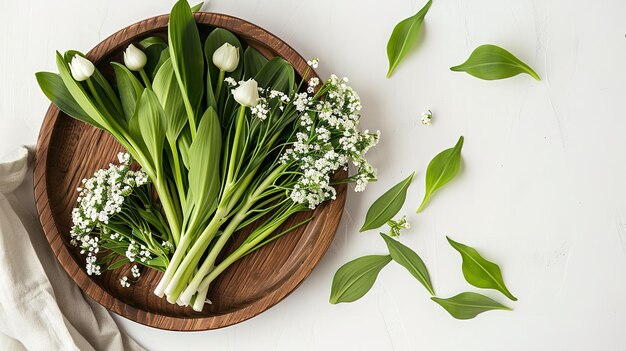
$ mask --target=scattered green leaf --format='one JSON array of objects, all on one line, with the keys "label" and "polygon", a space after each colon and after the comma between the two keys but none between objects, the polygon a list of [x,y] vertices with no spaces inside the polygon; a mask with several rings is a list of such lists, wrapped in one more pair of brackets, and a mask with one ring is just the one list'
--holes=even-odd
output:
[{"label": "scattered green leaf", "polygon": [[495,45],[488,44],[477,47],[463,64],[449,68],[453,71],[466,72],[475,77],[485,80],[494,80],[512,77],[522,73],[528,74],[538,81],[541,80],[535,71],[529,66],[520,60],[508,51]]},{"label": "scattered green leaf", "polygon": [[405,202],[407,190],[414,176],[414,172],[405,179],[391,188],[374,202],[369,209],[366,215],[365,222],[359,231],[361,232],[372,229],[378,228],[386,223],[394,217],[400,210]]},{"label": "scattered green leaf", "polygon": [[427,268],[421,258],[411,249],[398,241],[393,239],[387,235],[380,233],[386,243],[390,254],[393,260],[407,269],[428,291],[431,295],[435,295]]},{"label": "scattered green leaf", "polygon": [[498,290],[513,301],[517,301],[516,297],[512,295],[505,285],[502,276],[501,271],[498,265],[485,259],[473,248],[457,242],[447,237],[448,243],[461,254],[463,260],[462,267],[463,274],[467,282],[475,287]]},{"label": "scattered green leaf", "polygon": [[417,212],[421,212],[435,191],[453,179],[457,175],[460,168],[461,160],[461,152],[465,137],[461,136],[456,145],[452,148],[446,149],[434,157],[429,163],[426,174],[426,191],[422,202]]},{"label": "scattered green leaf", "polygon": [[335,274],[332,284],[330,300],[331,305],[344,302],[352,302],[357,300],[366,294],[372,287],[379,273],[391,260],[391,256],[387,255],[371,255],[358,258],[343,265]]},{"label": "scattered green leaf", "polygon": [[465,292],[447,299],[436,297],[431,297],[431,299],[443,307],[454,318],[462,320],[471,319],[481,313],[492,310],[511,310],[510,308],[497,302],[490,298],[480,294],[471,292]]},{"label": "scattered green leaf", "polygon": [[433,1],[429,0],[423,8],[413,16],[407,18],[396,25],[388,42],[387,47],[387,54],[389,62],[389,67],[387,75],[387,78],[391,77],[397,66],[405,57],[413,46],[415,45],[420,33],[424,18],[428,11]]}]

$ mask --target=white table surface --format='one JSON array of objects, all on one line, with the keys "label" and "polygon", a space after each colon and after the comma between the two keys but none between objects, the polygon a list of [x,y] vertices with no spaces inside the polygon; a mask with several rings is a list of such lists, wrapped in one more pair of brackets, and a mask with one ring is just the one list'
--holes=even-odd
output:
[{"label": "white table surface", "polygon": [[[395,23],[415,12],[425,1],[383,1],[333,0],[306,1],[215,0],[204,9],[234,15],[256,23],[285,40],[304,56],[321,58],[319,73],[347,75],[363,99],[363,125],[382,131],[382,141],[369,157],[378,169],[380,181],[363,194],[350,194],[345,214],[332,247],[308,279],[284,301],[252,320],[221,330],[191,333],[164,332],[117,317],[120,326],[149,350],[202,349],[221,350],[624,350],[626,346],[626,179],[626,3],[622,0],[581,1],[577,0],[435,0],[426,20],[423,42],[399,67],[392,79],[386,79],[386,43]],[[112,33],[143,18],[168,12],[174,1],[136,0],[19,0],[0,3],[0,155],[21,144],[34,144],[48,103],[36,85],[34,71],[55,70],[53,50],[87,50]],[[514,308],[513,312],[491,311],[469,321],[457,321],[430,300],[425,290],[402,268],[393,264],[384,269],[371,292],[353,304],[329,305],[328,300],[332,275],[343,263],[362,255],[386,252],[378,232],[357,233],[369,205],[379,195],[412,171],[418,171],[404,209],[413,227],[402,236],[402,241],[416,250],[428,265],[436,291],[446,297],[465,291],[481,291],[463,282],[460,256],[446,243],[445,234],[474,247],[501,266],[506,283],[520,301],[512,303],[495,291],[482,291]],[[491,42],[506,48],[533,67],[543,79],[538,83],[526,75],[490,83],[447,69],[464,61],[476,46]],[[467,139],[463,150],[464,166],[457,179],[440,191],[422,214],[413,213],[422,197],[426,163],[438,152],[453,145],[461,134]],[[429,107],[434,113],[433,126],[421,126],[418,116]]]}]

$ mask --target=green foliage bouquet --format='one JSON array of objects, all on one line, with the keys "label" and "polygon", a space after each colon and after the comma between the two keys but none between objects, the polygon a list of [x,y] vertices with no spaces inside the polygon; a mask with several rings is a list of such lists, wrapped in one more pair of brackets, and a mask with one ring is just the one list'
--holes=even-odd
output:
[{"label": "green foliage bouquet", "polygon": [[[335,184],[355,182],[355,191],[363,191],[376,172],[363,155],[378,142],[379,134],[358,130],[361,104],[357,93],[347,85],[347,79],[333,75],[324,83],[317,78],[299,79],[288,62],[279,57],[268,59],[225,29],[216,28],[211,31],[203,45],[190,7],[186,0],[180,0],[172,7],[167,41],[151,36],[126,48],[123,63],[111,62],[116,78],[110,83],[82,53],[69,51],[56,57],[59,73],[37,72],[39,85],[47,97],[69,116],[109,132],[127,151],[119,156],[119,164],[97,171],[92,178],[83,180],[77,205],[73,213],[72,241],[86,256],[86,273],[99,275],[102,267],[112,269],[132,263],[132,277],[120,280],[121,286],[129,286],[140,276],[139,265],[162,271],[163,275],[153,293],[170,301],[202,311],[210,283],[234,262],[293,229],[281,230],[281,226],[295,213],[308,211],[336,197]],[[218,257],[233,234],[247,226],[253,227],[239,247],[222,259]],[[354,174],[338,180],[336,174],[351,165]],[[132,161],[139,163],[140,170],[130,171]],[[311,60],[310,66],[317,67],[317,60]]]}]

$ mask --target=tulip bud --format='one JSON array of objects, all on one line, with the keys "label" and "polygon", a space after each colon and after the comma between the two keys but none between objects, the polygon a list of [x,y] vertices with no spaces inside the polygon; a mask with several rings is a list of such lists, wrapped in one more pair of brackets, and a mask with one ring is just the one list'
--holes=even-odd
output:
[{"label": "tulip bud", "polygon": [[236,47],[228,43],[225,43],[215,51],[212,58],[214,65],[222,71],[229,72],[233,72],[237,67],[239,63],[239,48]]},{"label": "tulip bud", "polygon": [[253,107],[257,105],[259,97],[258,88],[257,82],[253,79],[249,79],[249,80],[241,83],[237,88],[232,91],[233,96],[236,101],[243,106],[249,107]]},{"label": "tulip bud", "polygon": [[147,61],[147,57],[145,53],[136,47],[131,43],[124,52],[124,62],[127,68],[133,71],[139,71],[145,66]]},{"label": "tulip bud", "polygon": [[92,62],[85,58],[77,54],[73,58],[70,64],[70,68],[73,78],[77,81],[84,81],[88,79],[94,74],[95,68]]}]

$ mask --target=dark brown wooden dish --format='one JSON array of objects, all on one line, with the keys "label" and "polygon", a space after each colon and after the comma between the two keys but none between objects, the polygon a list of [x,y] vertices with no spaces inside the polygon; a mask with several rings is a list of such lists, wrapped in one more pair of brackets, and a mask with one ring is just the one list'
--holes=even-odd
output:
[{"label": "dark brown wooden dish", "polygon": [[[97,277],[89,277],[84,270],[84,259],[75,248],[69,245],[69,230],[71,226],[71,211],[75,204],[77,194],[75,190],[81,179],[90,177],[95,170],[106,166],[122,148],[112,137],[102,131],[68,117],[52,104],[45,117],[38,139],[34,174],[36,203],[43,229],[54,253],[65,270],[84,292],[111,311],[142,324],[162,329],[187,331],[215,329],[235,324],[255,316],[279,302],[295,289],[311,272],[328,248],[334,236],[343,212],[346,195],[346,185],[338,186],[337,200],[326,203],[315,210],[313,220],[306,225],[251,254],[230,267],[211,287],[208,295],[214,304],[207,305],[202,313],[196,313],[192,309],[169,304],[152,293],[162,273],[145,269],[139,282],[130,288],[122,288],[119,283],[120,276],[130,274],[122,270],[107,272]],[[212,27],[226,28],[268,57],[281,56],[291,63],[302,77],[307,68],[306,61],[294,50],[272,34],[246,21],[226,15],[210,13],[197,13],[195,16],[202,36],[206,37]],[[121,54],[128,44],[152,35],[167,37],[168,16],[164,15],[144,20],[121,30],[102,42],[89,52],[88,56],[106,76],[111,77],[111,70],[108,64],[111,60],[120,61]],[[311,213],[300,213],[285,224],[286,228],[306,218]]]}]

